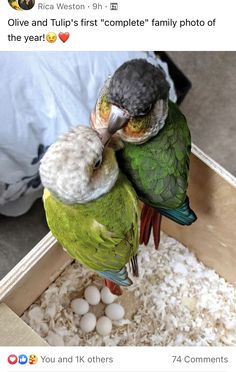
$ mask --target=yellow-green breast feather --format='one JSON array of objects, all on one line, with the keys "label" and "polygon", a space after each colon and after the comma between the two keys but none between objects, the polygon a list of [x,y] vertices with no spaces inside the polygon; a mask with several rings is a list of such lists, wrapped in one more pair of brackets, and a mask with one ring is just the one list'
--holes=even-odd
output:
[{"label": "yellow-green breast feather", "polygon": [[50,229],[56,238],[66,249],[71,256],[79,261],[86,266],[96,271],[119,270],[136,254],[138,247],[138,224],[139,214],[137,198],[134,190],[125,176],[120,175],[115,185],[110,192],[104,195],[98,199],[84,204],[74,204],[72,205],[64,204],[57,199],[46,189],[43,198],[47,221]]}]

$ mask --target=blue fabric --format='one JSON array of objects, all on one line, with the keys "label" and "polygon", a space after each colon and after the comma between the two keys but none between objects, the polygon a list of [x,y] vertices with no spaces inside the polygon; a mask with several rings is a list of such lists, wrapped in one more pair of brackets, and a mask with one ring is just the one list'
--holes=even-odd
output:
[{"label": "blue fabric", "polygon": [[[97,96],[106,79],[125,61],[134,58],[146,58],[154,64],[160,63],[152,53],[138,52],[0,52],[1,79],[0,96],[0,214],[15,216],[25,213],[42,193],[42,188],[38,172],[40,159],[46,150],[59,136],[70,128],[77,125],[89,125],[90,113],[96,102]],[[176,99],[172,81],[170,99]],[[166,64],[161,63],[162,67],[167,71]]]}]

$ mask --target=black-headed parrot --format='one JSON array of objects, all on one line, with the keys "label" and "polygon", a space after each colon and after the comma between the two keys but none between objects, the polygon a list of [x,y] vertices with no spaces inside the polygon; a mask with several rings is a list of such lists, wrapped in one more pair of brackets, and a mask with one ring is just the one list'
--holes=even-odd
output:
[{"label": "black-headed parrot", "polygon": [[189,199],[186,194],[188,183],[189,163],[191,148],[191,138],[189,129],[185,118],[176,104],[168,99],[169,85],[161,68],[155,66],[143,59],[135,59],[124,63],[117,69],[112,77],[106,81],[99,96],[94,110],[91,115],[91,124],[94,129],[107,128],[111,134],[118,134],[124,145],[117,153],[119,166],[131,182],[138,196],[145,204],[142,210],[140,234],[140,243],[148,244],[152,226],[155,246],[159,246],[161,217],[163,215],[182,225],[191,225],[197,217],[189,205]]}]

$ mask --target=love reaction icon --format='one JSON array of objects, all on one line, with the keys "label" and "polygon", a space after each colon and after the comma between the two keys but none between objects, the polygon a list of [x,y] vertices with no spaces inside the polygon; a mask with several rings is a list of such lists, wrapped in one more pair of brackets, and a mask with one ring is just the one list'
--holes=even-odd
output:
[{"label": "love reaction icon", "polygon": [[8,363],[12,365],[16,364],[18,360],[17,356],[13,354],[12,354],[10,355],[9,355],[8,359]]}]

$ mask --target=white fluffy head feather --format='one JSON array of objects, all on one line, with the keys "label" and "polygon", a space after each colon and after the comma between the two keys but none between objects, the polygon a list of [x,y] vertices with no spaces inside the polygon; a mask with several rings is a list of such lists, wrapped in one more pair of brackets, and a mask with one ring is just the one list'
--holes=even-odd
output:
[{"label": "white fluffy head feather", "polygon": [[68,204],[81,203],[85,203],[96,199],[111,190],[117,180],[119,171],[113,150],[109,148],[104,148],[97,132],[87,127],[76,127],[69,132],[61,136],[47,151],[41,161],[40,168],[40,174],[43,186],[63,202]]}]

